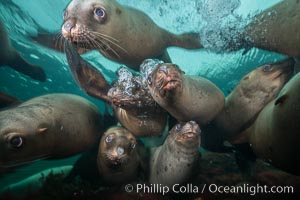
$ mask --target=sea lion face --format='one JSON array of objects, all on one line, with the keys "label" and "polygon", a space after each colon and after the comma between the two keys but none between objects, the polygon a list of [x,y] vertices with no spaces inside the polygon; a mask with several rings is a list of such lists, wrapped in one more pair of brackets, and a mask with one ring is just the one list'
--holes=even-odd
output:
[{"label": "sea lion face", "polygon": [[[31,128],[29,124],[26,123],[22,128],[18,128],[17,124],[15,127],[13,123],[8,127],[5,127],[0,130],[0,167],[11,167],[24,164],[30,162],[34,160],[43,159],[51,156],[51,150],[52,150],[50,138],[44,138],[48,135],[43,133],[47,131],[46,128],[36,129]],[[23,122],[17,121],[18,125]]]},{"label": "sea lion face", "polygon": [[188,144],[190,148],[194,146],[200,147],[200,135],[201,131],[199,125],[194,121],[190,121],[186,123],[179,123],[174,126],[171,130],[170,132],[171,140],[173,140],[177,143],[181,144],[182,145]]},{"label": "sea lion face", "polygon": [[290,58],[282,61],[270,64],[266,64],[261,66],[255,70],[246,75],[241,81],[239,85],[240,85],[244,96],[251,98],[251,96],[259,97],[262,99],[268,99],[268,101],[276,95],[283,86],[289,79],[292,75],[293,70],[294,66],[294,60]]},{"label": "sea lion face", "polygon": [[113,85],[108,92],[108,97],[110,97],[112,102],[115,106],[120,107],[124,109],[134,109],[138,108],[151,107],[155,106],[155,102],[150,93],[146,83],[145,82],[142,77],[143,76],[138,76],[134,75],[129,71],[125,68],[123,67],[119,69],[117,73],[118,77],[118,81],[113,84]]},{"label": "sea lion face", "polygon": [[170,95],[176,91],[174,90],[181,90],[182,88],[182,76],[184,73],[177,65],[168,63],[163,63],[165,64],[158,64],[155,70],[149,75],[147,80],[149,88],[151,92],[153,97],[159,97],[163,98],[167,95],[170,94]]},{"label": "sea lion face", "polygon": [[109,1],[105,0],[72,0],[65,10],[63,14],[64,22],[61,29],[63,37],[68,40],[75,44],[79,47],[87,49],[98,49],[107,56],[110,55],[114,55],[115,57],[119,57],[118,49],[124,52],[126,51],[118,44],[119,42],[118,38],[114,38],[111,32],[116,30],[116,28],[108,26],[113,18],[112,15],[116,13],[122,13],[116,2]]},{"label": "sea lion face", "polygon": [[139,75],[138,76],[134,75],[129,71],[125,68],[123,67],[119,69],[117,73],[118,77],[118,81],[114,83],[114,84],[110,89],[108,92],[108,97],[110,97],[112,102],[115,106],[120,107],[127,110],[127,109],[146,108],[156,107],[156,104],[154,100],[151,95],[146,83],[146,81],[144,81],[143,77]]},{"label": "sea lion face", "polygon": [[101,140],[99,149],[99,153],[97,161],[100,169],[109,169],[113,173],[123,172],[128,167],[134,167],[131,165],[138,165],[136,158],[137,153],[136,148],[137,142],[134,136],[130,132],[125,129],[121,127],[114,127],[107,130],[104,134]]}]

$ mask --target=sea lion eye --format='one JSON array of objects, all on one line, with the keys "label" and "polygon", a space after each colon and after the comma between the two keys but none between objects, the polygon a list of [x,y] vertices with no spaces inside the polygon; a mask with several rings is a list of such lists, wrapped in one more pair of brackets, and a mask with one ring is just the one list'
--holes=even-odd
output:
[{"label": "sea lion eye", "polygon": [[264,72],[268,72],[272,70],[274,68],[269,64],[268,64],[264,66],[263,69]]},{"label": "sea lion eye", "polygon": [[107,142],[105,143],[110,143],[112,140],[112,135],[108,135],[105,140]]},{"label": "sea lion eye", "polygon": [[181,124],[177,124],[175,127],[176,131],[180,131],[181,129]]},{"label": "sea lion eye", "polygon": [[133,150],[136,146],[136,144],[134,143],[133,144],[132,142],[131,147]]},{"label": "sea lion eye", "polygon": [[147,81],[148,85],[152,86],[150,85],[152,85],[152,77],[150,76],[148,76]]},{"label": "sea lion eye", "polygon": [[104,8],[98,7],[99,8],[95,8],[94,11],[94,15],[95,19],[101,23],[103,23],[106,19],[106,12]]},{"label": "sea lion eye", "polygon": [[67,15],[67,11],[65,10],[64,10],[62,15],[63,19],[64,20],[65,20]]},{"label": "sea lion eye", "polygon": [[16,137],[11,138],[11,140],[9,141],[12,146],[13,147],[15,148],[19,148],[23,145],[23,141],[22,137],[18,136],[14,136]]},{"label": "sea lion eye", "polygon": [[106,14],[104,9],[102,8],[96,8],[94,11],[95,15],[97,15],[99,17],[104,18]]}]

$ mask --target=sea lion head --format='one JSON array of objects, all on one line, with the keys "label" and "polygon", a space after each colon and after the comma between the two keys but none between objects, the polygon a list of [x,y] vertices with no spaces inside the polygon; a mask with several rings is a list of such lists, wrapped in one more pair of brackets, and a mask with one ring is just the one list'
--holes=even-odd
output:
[{"label": "sea lion head", "polygon": [[200,146],[201,141],[200,140],[200,135],[201,131],[199,125],[194,121],[188,121],[190,122],[183,123],[179,123],[174,126],[170,131],[170,137],[167,138],[169,138],[174,142],[182,146],[184,146],[187,148],[191,148],[195,147],[199,148]]},{"label": "sea lion head", "polygon": [[115,14],[120,15],[121,11],[120,5],[116,2],[112,0],[72,0],[69,4],[64,11],[63,16],[64,22],[61,28],[62,36],[69,41],[77,45],[78,47],[88,49],[97,49],[101,51],[104,55],[108,54],[118,56],[116,49],[125,51],[119,44],[119,39],[112,36],[113,31],[117,31],[117,29],[113,24],[116,19],[112,16]]},{"label": "sea lion head", "polygon": [[154,71],[150,73],[147,79],[148,86],[152,94],[156,97],[164,97],[168,94],[171,94],[170,95],[176,91],[177,92],[176,90],[181,90],[182,88],[182,77],[184,73],[177,65],[169,63],[164,63],[162,64],[158,64]]},{"label": "sea lion head", "polygon": [[44,159],[50,157],[53,147],[51,139],[47,133],[49,125],[45,124],[48,122],[42,123],[38,123],[30,121],[30,117],[24,118],[19,116],[23,114],[29,116],[32,114],[30,111],[22,113],[17,115],[9,110],[1,111],[0,122],[0,167],[12,167],[25,164],[39,159]]},{"label": "sea lion head", "polygon": [[137,149],[136,151],[137,142],[134,136],[128,131],[122,127],[112,127],[105,132],[100,142],[99,150],[99,154],[97,160],[97,162],[100,173],[105,173],[105,170],[109,170],[111,174],[112,173],[120,173],[125,172],[128,167],[134,167],[138,165],[137,159]]},{"label": "sea lion head", "polygon": [[293,73],[294,65],[294,59],[290,58],[274,63],[264,64],[243,77],[240,83],[241,90],[243,94],[242,95],[249,98],[255,97],[259,98],[265,102],[270,101],[281,89],[288,80],[289,80]]},{"label": "sea lion head", "polygon": [[115,82],[108,92],[108,97],[110,97],[113,105],[126,109],[130,109],[132,108],[134,109],[139,108],[152,107],[156,105],[154,100],[151,95],[147,86],[146,82],[144,81],[142,76],[138,76],[133,74],[124,67],[122,67],[117,71],[118,78],[117,82]]}]

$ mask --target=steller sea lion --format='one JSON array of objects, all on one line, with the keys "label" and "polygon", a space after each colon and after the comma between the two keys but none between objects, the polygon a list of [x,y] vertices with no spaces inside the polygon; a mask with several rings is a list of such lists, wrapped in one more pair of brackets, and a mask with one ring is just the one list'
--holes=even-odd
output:
[{"label": "steller sea lion", "polygon": [[170,131],[168,136],[165,141],[163,145],[155,149],[151,157],[150,164],[150,171],[149,182],[155,184],[161,184],[165,186],[173,187],[174,184],[180,184],[184,183],[190,179],[195,171],[200,157],[200,151],[199,153],[200,143],[200,133],[201,131],[197,123],[193,121],[190,121],[186,123],[180,123],[174,126]]},{"label": "steller sea lion", "polygon": [[98,152],[97,161],[98,168],[100,175],[106,183],[111,184],[118,184],[127,183],[137,178],[139,167],[143,166],[142,165],[143,157],[140,153],[141,153],[142,144],[135,139],[134,135],[124,128],[122,127],[110,127],[104,134],[101,139]]},{"label": "steller sea lion", "polygon": [[0,167],[7,167],[24,164],[31,161],[44,158],[62,158],[76,154],[88,149],[97,142],[104,130],[102,120],[102,116],[95,105],[83,98],[76,95],[68,94],[50,94],[34,98],[10,109],[4,110],[0,112]]},{"label": "steller sea lion", "polygon": [[40,81],[45,81],[46,79],[46,75],[43,69],[40,67],[32,65],[25,61],[20,55],[14,48],[11,44],[4,24],[3,23],[0,18],[0,39],[1,43],[0,54],[0,67],[6,66],[10,67],[15,70],[32,78],[33,79]]},{"label": "steller sea lion", "polygon": [[[291,57],[300,57],[300,39],[299,35],[300,31],[300,2],[297,0],[285,0],[278,3],[256,15],[251,19],[252,21],[245,26],[242,30],[235,30],[239,32],[239,33],[229,38],[231,39],[226,38],[229,48],[229,50],[238,50],[244,48],[248,50],[253,47],[259,48],[264,50],[271,51],[287,55]],[[227,26],[231,31],[232,28],[233,27]]]},{"label": "steller sea lion", "polygon": [[225,107],[212,122],[209,128],[203,128],[202,135],[203,146],[208,149],[211,149],[220,145],[225,140],[235,143],[239,143],[248,142],[246,135],[240,133],[251,125],[254,121],[258,114],[269,102],[273,100],[284,85],[292,76],[295,62],[292,58],[289,58],[278,62],[265,64],[253,70],[242,78],[239,83],[226,98]]},{"label": "steller sea lion", "polygon": [[300,127],[300,95],[299,91],[300,85],[300,73],[299,73],[289,81],[283,88],[276,99],[270,102],[260,113],[252,126],[249,128],[248,133],[250,133],[250,144],[254,152],[260,157],[268,161],[273,165],[288,172],[300,176],[300,157],[297,155],[300,150],[300,137],[299,133]]},{"label": "steller sea lion", "polygon": [[[201,47],[198,34],[194,33],[186,33],[179,35],[174,34],[157,26],[149,16],[142,12],[133,8],[122,5],[114,0],[72,0],[66,8],[64,12],[64,22],[61,29],[63,37],[68,40],[77,45],[80,52],[82,52],[94,49],[98,50],[102,55],[111,60],[124,64],[133,69],[138,70],[140,65],[145,59],[158,57],[166,62],[170,62],[170,58],[166,50],[167,47],[174,46],[190,49],[197,49]],[[47,35],[38,35],[36,41],[49,40]],[[58,45],[62,45],[63,41],[57,41]],[[41,42],[46,44],[50,42]]]},{"label": "steller sea lion", "polygon": [[225,101],[224,95],[220,89],[207,79],[195,76],[191,76],[185,75],[183,71],[179,69],[177,65],[169,63],[165,63],[161,64],[158,64],[154,71],[148,76],[148,87],[152,96],[157,103],[179,121],[187,122],[185,121],[193,120],[201,125],[205,125],[215,118],[218,113],[223,109]]},{"label": "steller sea lion", "polygon": [[245,28],[244,33],[244,40],[246,40],[246,44],[251,47],[255,47],[270,51],[273,51],[290,56],[296,57],[300,57],[300,2],[297,0],[284,0],[273,6],[265,10],[259,14],[255,16],[253,21]]},{"label": "steller sea lion", "polygon": [[[115,116],[121,124],[137,137],[160,136],[165,128],[167,120],[167,113],[160,107],[156,104],[148,90],[147,86],[139,76],[134,76],[127,71],[124,72],[129,75],[112,86],[109,85],[102,74],[98,70],[83,59],[81,57],[74,49],[71,44],[66,43],[65,49],[68,63],[74,78],[81,88],[82,88],[91,96],[103,100],[111,105],[114,111]],[[126,89],[126,85],[130,85],[130,87]],[[124,71],[125,69],[120,69]]]}]

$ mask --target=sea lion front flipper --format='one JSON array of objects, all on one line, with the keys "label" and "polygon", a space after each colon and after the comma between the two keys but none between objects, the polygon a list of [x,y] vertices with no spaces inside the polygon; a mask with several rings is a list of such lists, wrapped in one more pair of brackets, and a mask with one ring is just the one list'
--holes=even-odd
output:
[{"label": "sea lion front flipper", "polygon": [[14,97],[1,92],[0,93],[0,108],[2,108],[14,105],[21,103],[22,102],[18,99]]},{"label": "sea lion front flipper", "polygon": [[171,46],[175,46],[187,49],[199,49],[203,48],[203,45],[201,44],[200,37],[199,33],[191,32],[189,33],[185,33],[178,35],[171,34],[171,36],[169,39],[169,45]]},{"label": "sea lion front flipper", "polygon": [[65,45],[65,50],[68,63],[73,76],[73,77],[79,85],[80,87],[86,91],[86,93],[93,97],[101,99],[107,102],[111,102],[107,94],[110,87],[109,85],[102,74],[94,67],[83,59],[81,57],[77,51],[75,49],[70,43],[66,42]]},{"label": "sea lion front flipper", "polygon": [[236,161],[237,164],[245,181],[248,181],[254,174],[255,167],[256,161],[256,156],[252,150],[249,144],[250,143],[244,143],[242,144],[234,145],[235,150],[234,153]]},{"label": "sea lion front flipper", "polygon": [[9,61],[8,65],[15,70],[32,78],[33,79],[44,82],[46,79],[46,75],[44,71],[41,67],[32,65],[30,64],[26,61],[16,52],[16,53],[13,59]]},{"label": "sea lion front flipper", "polygon": [[141,140],[137,140],[138,146],[137,144],[138,150],[138,154],[140,158],[140,164],[138,170],[138,176],[142,181],[147,180],[149,179],[150,169],[150,155],[151,157],[150,149],[145,146],[144,144]]},{"label": "sea lion front flipper", "polygon": [[159,56],[155,58],[162,61],[165,63],[172,63],[171,59],[166,49],[163,53],[164,54],[162,54]]},{"label": "sea lion front flipper", "polygon": [[80,180],[82,180],[92,182],[97,182],[100,180],[100,176],[98,170],[96,160],[97,160],[98,150],[98,143],[91,148],[87,151],[83,153],[75,163],[72,170],[71,171],[68,175],[68,176],[64,178],[64,182],[68,183],[72,182],[78,178],[79,176]]}]

